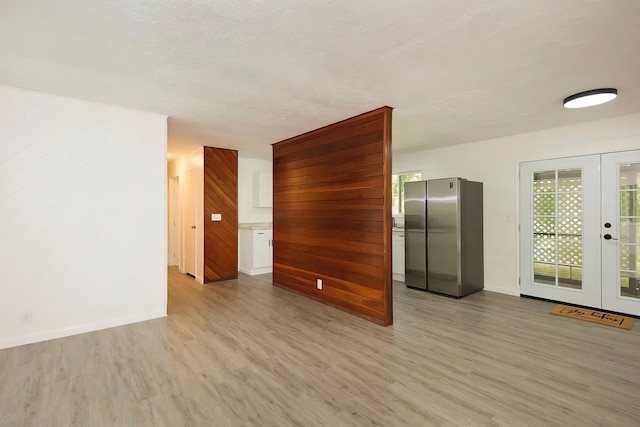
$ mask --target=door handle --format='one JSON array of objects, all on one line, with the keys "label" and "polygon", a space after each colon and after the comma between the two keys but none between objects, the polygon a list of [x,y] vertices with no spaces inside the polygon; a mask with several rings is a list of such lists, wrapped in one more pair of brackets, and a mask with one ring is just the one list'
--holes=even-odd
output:
[{"label": "door handle", "polygon": [[190,229],[196,229],[196,226],[194,225],[190,227],[192,228]]},{"label": "door handle", "polygon": [[616,238],[614,238],[610,235],[612,234],[604,234],[603,238],[606,240],[619,240]]}]

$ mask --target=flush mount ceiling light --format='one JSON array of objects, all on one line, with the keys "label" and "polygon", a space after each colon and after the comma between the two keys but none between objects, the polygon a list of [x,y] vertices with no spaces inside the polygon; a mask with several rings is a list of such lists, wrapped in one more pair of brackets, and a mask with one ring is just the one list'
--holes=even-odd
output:
[{"label": "flush mount ceiling light", "polygon": [[602,88],[578,93],[570,96],[564,99],[563,104],[565,108],[583,108],[602,104],[611,101],[617,97],[617,89],[613,88]]}]

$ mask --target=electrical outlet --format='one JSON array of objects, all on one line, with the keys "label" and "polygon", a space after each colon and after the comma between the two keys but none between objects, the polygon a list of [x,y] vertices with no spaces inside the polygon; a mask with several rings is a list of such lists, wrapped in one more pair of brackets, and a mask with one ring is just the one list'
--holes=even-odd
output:
[{"label": "electrical outlet", "polygon": [[318,290],[322,290],[323,288],[323,283],[322,279],[317,279],[317,284],[316,282],[317,288]]}]

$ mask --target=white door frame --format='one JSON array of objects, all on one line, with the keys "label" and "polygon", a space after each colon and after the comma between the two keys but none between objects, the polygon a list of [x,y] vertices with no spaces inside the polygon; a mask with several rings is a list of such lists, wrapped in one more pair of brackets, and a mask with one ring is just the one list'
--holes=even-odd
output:
[{"label": "white door frame", "polygon": [[[602,281],[602,297],[604,309],[619,312],[636,315],[640,315],[640,298],[637,298],[621,295],[620,274],[620,260],[621,240],[613,240],[621,238],[620,213],[620,165],[628,163],[640,163],[640,150],[602,154],[602,179],[603,183],[602,200],[602,218],[601,231],[602,235],[609,234],[614,238],[609,240],[602,238],[602,256],[603,260]],[[605,222],[612,225],[608,228],[604,227]]]},{"label": "white door frame", "polygon": [[[519,202],[519,214],[520,222],[519,247],[520,291],[521,295],[536,297],[640,316],[640,298],[622,295],[620,281],[620,241],[614,239],[620,238],[620,165],[628,163],[640,163],[640,150],[629,151],[526,162],[520,163]],[[533,267],[534,216],[533,209],[533,176],[534,172],[568,169],[582,168],[582,241],[583,245],[582,268],[582,289],[572,289],[535,282]],[[610,234],[613,239],[605,239],[605,234]],[[609,223],[610,227],[605,227],[605,223]],[[556,193],[557,201],[560,193]]]},{"label": "white door frame", "polygon": [[180,271],[197,277],[198,268],[197,257],[197,233],[195,229],[197,224],[197,217],[198,213],[196,204],[197,190],[196,184],[197,176],[197,169],[190,169],[185,172],[181,181],[181,188],[180,192],[181,196],[181,227],[182,233],[180,257]]},{"label": "white door frame", "polygon": [[[601,303],[601,287],[600,282],[601,270],[600,237],[599,233],[600,215],[600,200],[599,196],[600,186],[600,155],[595,155],[526,162],[520,163],[520,293],[524,295],[594,307],[599,307]],[[534,232],[533,199],[534,195],[533,186],[534,172],[567,169],[582,169],[582,199],[584,208],[582,210],[582,289],[576,289],[535,282],[533,267],[533,238]]]},{"label": "white door frame", "polygon": [[169,178],[169,194],[168,198],[169,202],[168,211],[169,222],[168,227],[169,232],[168,241],[168,266],[179,266],[180,244],[180,194],[179,189],[180,185],[178,176]]}]

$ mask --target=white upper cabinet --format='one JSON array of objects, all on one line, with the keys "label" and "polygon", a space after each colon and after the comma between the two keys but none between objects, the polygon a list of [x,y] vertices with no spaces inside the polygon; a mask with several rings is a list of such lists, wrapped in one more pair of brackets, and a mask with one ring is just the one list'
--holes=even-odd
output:
[{"label": "white upper cabinet", "polygon": [[260,207],[271,208],[273,205],[272,198],[273,200],[273,180],[272,173],[268,172],[255,172],[253,178],[253,207]]}]

